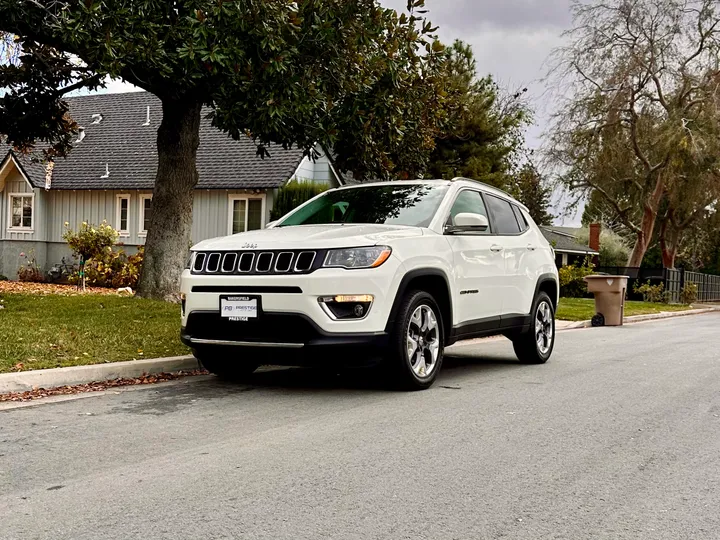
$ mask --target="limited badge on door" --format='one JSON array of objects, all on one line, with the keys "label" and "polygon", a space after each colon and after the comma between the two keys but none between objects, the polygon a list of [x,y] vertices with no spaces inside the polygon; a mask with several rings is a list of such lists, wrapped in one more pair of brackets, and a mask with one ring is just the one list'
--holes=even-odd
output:
[{"label": "limited badge on door", "polygon": [[227,296],[220,298],[220,309],[221,317],[236,321],[246,321],[257,318],[259,311],[258,298],[245,296]]}]

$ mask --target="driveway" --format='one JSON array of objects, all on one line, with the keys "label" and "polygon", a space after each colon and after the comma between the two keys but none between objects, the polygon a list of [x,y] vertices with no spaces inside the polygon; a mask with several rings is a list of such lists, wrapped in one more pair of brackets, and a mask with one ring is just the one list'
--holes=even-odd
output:
[{"label": "driveway", "polygon": [[286,369],[260,372],[244,385],[224,384],[211,377],[197,377],[163,385],[141,387],[0,411],[0,539],[14,539],[394,539],[716,539],[720,534],[720,313],[611,328],[561,332],[553,359],[544,366],[518,366],[508,341],[500,340],[456,348],[433,390],[416,393],[385,392],[364,372],[336,375],[312,370]]}]

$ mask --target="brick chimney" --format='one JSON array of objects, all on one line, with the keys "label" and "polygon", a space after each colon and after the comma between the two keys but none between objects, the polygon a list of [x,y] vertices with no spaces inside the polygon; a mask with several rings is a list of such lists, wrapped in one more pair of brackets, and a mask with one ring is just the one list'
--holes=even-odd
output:
[{"label": "brick chimney", "polygon": [[589,225],[589,245],[590,249],[594,250],[599,252],[600,248],[600,241],[601,225],[598,223],[594,223]]}]

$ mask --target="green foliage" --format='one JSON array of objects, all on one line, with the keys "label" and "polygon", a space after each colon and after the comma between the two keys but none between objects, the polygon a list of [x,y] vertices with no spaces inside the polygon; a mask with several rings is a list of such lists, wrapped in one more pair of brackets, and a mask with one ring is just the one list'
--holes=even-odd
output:
[{"label": "green foliage", "polygon": [[66,229],[62,237],[68,244],[74,255],[79,256],[82,262],[98,257],[110,250],[113,245],[118,241],[119,233],[104,220],[98,227],[85,221],[81,225],[77,231],[72,230],[67,222],[65,224]]},{"label": "green foliage", "polygon": [[697,302],[698,296],[698,288],[697,284],[693,283],[686,283],[680,293],[680,303],[684,305],[689,305]]},{"label": "green foliage", "polygon": [[515,174],[509,179],[508,192],[520,202],[528,208],[530,215],[538,225],[551,225],[554,217],[549,211],[551,201],[552,189],[535,167],[531,163],[527,163]]},{"label": "green foliage", "polygon": [[212,109],[213,123],[236,139],[247,134],[257,142],[260,155],[268,154],[268,144],[296,145],[310,152],[316,144],[333,150],[337,166],[362,176],[417,175],[425,168],[437,134],[444,125],[455,93],[448,91],[445,47],[437,41],[433,25],[423,18],[424,0],[409,0],[407,13],[385,8],[376,0],[309,0],[301,2],[238,0],[231,2],[202,0],[115,2],[104,0],[88,2],[0,0],[0,31],[15,35],[23,51],[15,64],[0,65],[0,87],[8,90],[0,102],[0,130],[12,145],[28,149],[37,140],[49,143],[49,155],[64,155],[70,146],[77,119],[69,119],[63,96],[67,91],[102,86],[107,77],[121,78],[158,96],[166,105],[165,114],[180,114],[190,104],[202,103]]},{"label": "green foliage", "polygon": [[9,280],[8,277],[2,274],[0,274],[0,281],[7,281]]},{"label": "green foliage", "polygon": [[274,221],[279,219],[308,200],[329,189],[327,185],[311,182],[296,181],[285,184],[278,192],[273,203],[270,219]]},{"label": "green foliage", "polygon": [[[626,241],[619,235],[609,228],[603,227],[601,231],[600,242],[599,266],[604,267],[622,267],[627,264],[631,250]],[[576,238],[581,244],[588,245],[589,239],[589,228],[585,227],[577,233]]]},{"label": "green foliage", "polygon": [[[84,273],[87,285],[99,287],[118,288],[128,287],[135,289],[139,279],[145,250],[141,246],[136,254],[128,255],[123,249],[107,249],[86,263],[84,267]],[[76,283],[81,280],[80,272],[70,278],[70,283]]]},{"label": "green foliage", "polygon": [[436,178],[450,178],[461,176],[483,181],[501,188],[506,188],[509,174],[523,142],[522,130],[531,120],[530,110],[522,98],[524,90],[507,96],[490,76],[477,80],[476,62],[471,47],[457,40],[449,50],[446,64],[448,91],[457,98],[450,100],[450,114],[446,127],[437,138],[426,176]]},{"label": "green foliage", "polygon": [[587,257],[581,266],[571,265],[564,266],[559,269],[560,293],[561,297],[572,298],[581,298],[587,295],[587,285],[583,278],[593,273],[594,267],[589,256]]},{"label": "green foliage", "polygon": [[27,254],[23,252],[20,254],[20,258],[25,260],[18,269],[18,277],[19,281],[40,283],[45,281],[45,277],[36,260],[34,250],[30,250]]},{"label": "green foliage", "polygon": [[643,301],[655,303],[668,303],[669,299],[669,292],[665,290],[664,282],[653,286],[649,280],[645,283],[640,285],[640,282],[636,282],[633,289],[634,293],[643,295]]}]

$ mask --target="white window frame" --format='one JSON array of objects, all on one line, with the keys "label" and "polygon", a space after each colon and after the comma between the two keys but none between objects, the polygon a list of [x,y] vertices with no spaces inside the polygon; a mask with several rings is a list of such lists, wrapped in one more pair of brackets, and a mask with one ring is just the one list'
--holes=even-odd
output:
[{"label": "white window frame", "polygon": [[249,205],[247,201],[252,200],[261,200],[261,229],[265,228],[266,206],[266,198],[265,194],[260,194],[256,195],[250,194],[229,194],[228,199],[228,235],[233,235],[233,216],[234,202],[238,200],[246,200],[245,225],[245,230],[247,233],[249,211],[248,213]]},{"label": "white window frame", "polygon": [[[115,221],[120,237],[130,237],[130,232],[129,228],[130,226],[130,210],[131,194],[118,194],[116,197],[116,221]],[[125,230],[121,229],[121,200],[127,200],[127,229]]]},{"label": "white window frame", "polygon": [[[7,221],[7,228],[8,232],[34,233],[35,215],[35,193],[24,192],[26,193],[8,193],[8,205],[7,212],[8,216]],[[31,198],[31,223],[30,227],[16,226],[12,226],[12,204],[13,198],[18,198],[20,197],[27,198],[27,197]]]},{"label": "white window frame", "polygon": [[144,229],[145,213],[145,200],[152,200],[153,196],[152,194],[141,194],[139,197],[139,208],[138,213],[139,217],[138,226],[138,237],[146,237],[148,231]]}]

